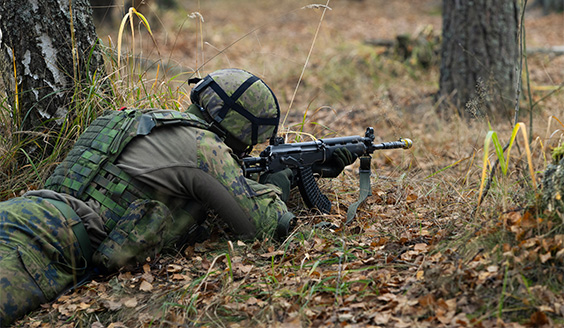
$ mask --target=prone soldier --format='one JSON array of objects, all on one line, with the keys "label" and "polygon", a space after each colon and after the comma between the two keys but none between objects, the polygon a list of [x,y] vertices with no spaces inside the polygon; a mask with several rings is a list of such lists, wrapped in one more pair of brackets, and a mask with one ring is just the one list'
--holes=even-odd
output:
[{"label": "prone soldier", "polygon": [[[104,272],[112,272],[124,267],[136,265],[168,248],[177,248],[202,236],[203,226],[208,208],[216,212],[222,220],[230,226],[235,238],[245,239],[282,238],[287,235],[294,219],[284,203],[291,187],[292,172],[288,169],[261,178],[261,183],[245,178],[240,159],[249,153],[255,145],[276,136],[280,115],[279,104],[273,92],[261,79],[250,73],[237,69],[223,69],[210,74],[196,84],[191,93],[192,105],[184,112],[165,110],[131,110],[113,111],[97,118],[78,140],[74,147],[46,182],[45,189],[27,192],[24,196],[0,203],[0,326],[8,325],[45,302],[51,301],[94,269]],[[349,153],[345,158],[325,163],[340,172],[357,158]]]}]

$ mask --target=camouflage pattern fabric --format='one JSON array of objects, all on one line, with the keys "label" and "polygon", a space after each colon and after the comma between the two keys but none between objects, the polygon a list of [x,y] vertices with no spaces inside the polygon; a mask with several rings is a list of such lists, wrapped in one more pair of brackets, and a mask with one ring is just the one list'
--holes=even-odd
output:
[{"label": "camouflage pattern fabric", "polygon": [[167,231],[174,230],[172,215],[166,206],[161,202],[150,200],[137,200],[131,204],[126,212],[105,240],[101,244],[98,248],[93,257],[93,261],[95,265],[105,268],[110,271],[116,271],[121,268],[134,266],[144,262],[148,256],[153,257],[163,248],[165,238],[162,237]]},{"label": "camouflage pattern fabric", "polygon": [[203,127],[208,126],[197,117],[188,113],[181,113],[176,111],[140,110],[113,111],[96,119],[80,137],[65,159],[55,170],[46,182],[45,188],[51,190],[68,194],[84,201],[94,200],[100,204],[99,214],[104,218],[107,230],[111,231],[114,226],[124,214],[130,204],[138,199],[149,199],[154,198],[153,190],[142,184],[137,183],[128,175],[114,165],[116,159],[131,140],[140,135],[144,136],[150,133],[153,128],[165,125],[183,125]]},{"label": "camouflage pattern fabric", "polygon": [[87,265],[80,253],[79,244],[71,228],[72,222],[68,222],[56,208],[45,200],[38,197],[19,197],[0,203],[0,326],[3,327],[36,308],[42,303],[52,300],[69,286],[76,283],[81,275],[85,273]]},{"label": "camouflage pattern fabric", "polygon": [[[279,218],[283,215],[288,212],[286,205],[279,197],[281,191],[277,188],[273,189],[272,185],[264,185],[244,177],[242,170],[238,163],[230,156],[229,150],[216,135],[208,131],[198,129],[196,138],[199,142],[198,153],[198,163],[199,169],[210,175],[222,184],[229,194],[239,205],[251,219],[256,229],[255,238],[261,239],[272,236],[276,230]],[[229,199],[222,199],[218,192],[218,198],[213,206],[221,212],[221,207],[229,203]],[[229,222],[229,217],[224,219]]]},{"label": "camouflage pattern fabric", "polygon": [[[217,92],[213,87],[205,87],[198,96],[198,103],[209,113],[213,120],[217,122],[235,138],[239,141],[248,146],[267,141],[270,137],[275,135],[279,124],[280,112],[278,101],[271,90],[262,80],[258,79],[241,94],[237,95],[238,90],[248,79],[253,78],[253,74],[237,69],[224,69],[213,72],[209,75],[225,93],[224,97],[236,97],[235,104],[245,111],[245,116],[237,111],[232,104],[228,104]],[[253,127],[257,130],[253,141]],[[226,113],[225,108],[230,108]]]},{"label": "camouflage pattern fabric", "polygon": [[[56,170],[48,184],[51,190],[70,193],[101,214],[100,221],[113,220],[113,226],[106,225],[109,235],[97,249],[92,261],[110,270],[140,262],[191,233],[200,219],[205,219],[205,207],[214,210],[234,229],[235,233],[250,238],[267,238],[276,233],[280,218],[288,215],[286,206],[279,197],[280,190],[246,179],[230,148],[215,134],[205,129],[200,120],[190,121],[190,114],[177,115],[168,111],[149,112],[151,119],[132,121],[124,117],[117,119],[112,116],[89,132]],[[22,197],[0,203],[0,325],[6,325],[37,307],[41,303],[52,300],[85,273],[87,266],[80,253],[80,246],[68,222],[54,206],[40,197]],[[133,131],[142,133],[143,137],[131,138]]]}]

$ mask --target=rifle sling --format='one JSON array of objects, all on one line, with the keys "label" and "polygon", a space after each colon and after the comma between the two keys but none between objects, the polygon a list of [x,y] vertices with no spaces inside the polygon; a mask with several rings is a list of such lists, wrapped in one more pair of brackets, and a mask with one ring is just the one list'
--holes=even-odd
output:
[{"label": "rifle sling", "polygon": [[346,224],[348,224],[353,220],[356,215],[357,208],[367,197],[371,195],[371,184],[370,180],[371,174],[371,156],[360,156],[360,168],[359,172],[360,186],[360,193],[359,200],[349,206],[347,213],[347,219]]}]

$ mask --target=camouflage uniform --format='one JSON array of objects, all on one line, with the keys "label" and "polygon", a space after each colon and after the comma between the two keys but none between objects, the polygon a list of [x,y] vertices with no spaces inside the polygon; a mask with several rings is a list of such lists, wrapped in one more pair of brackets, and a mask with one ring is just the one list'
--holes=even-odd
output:
[{"label": "camouflage uniform", "polygon": [[[80,253],[77,239],[68,227],[67,219],[50,204],[38,196],[64,199],[77,214],[85,225],[94,253],[92,264],[110,270],[142,262],[147,256],[153,256],[167,246],[172,247],[205,220],[207,208],[215,211],[232,229],[238,238],[262,238],[274,235],[280,218],[288,218],[286,205],[278,196],[279,190],[271,185],[262,185],[244,177],[240,166],[230,150],[216,134],[202,128],[179,124],[154,128],[146,135],[133,138],[116,157],[114,164],[154,199],[139,199],[130,203],[122,218],[109,229],[108,221],[113,220],[98,201],[90,197],[83,197],[45,190],[30,192],[24,197],[0,203],[0,217],[2,221],[0,247],[1,287],[0,311],[2,323],[6,323],[30,311],[43,302],[52,300],[85,273],[86,266]],[[48,181],[49,187],[59,192],[69,192]],[[61,166],[68,175],[69,163],[63,162]],[[22,235],[9,233],[10,229],[20,231]],[[33,241],[42,247],[29,247]],[[170,111],[149,111],[164,114]],[[48,249],[52,255],[44,257]],[[36,270],[29,267],[49,269]]]},{"label": "camouflage uniform", "polygon": [[175,198],[180,202],[188,200],[195,200],[206,207],[214,210],[224,220],[228,223],[239,238],[247,238],[272,236],[277,226],[278,218],[287,212],[286,206],[278,197],[279,190],[255,182],[245,178],[238,162],[233,158],[231,149],[224,144],[215,133],[199,128],[179,126],[172,128],[157,129],[146,137],[135,139],[121,154],[117,166],[139,181],[152,187],[166,198]]},{"label": "camouflage uniform", "polygon": [[[213,210],[231,227],[237,238],[245,239],[284,235],[293,216],[279,197],[281,191],[273,185],[263,185],[245,178],[242,169],[232,151],[242,145],[248,150],[256,143],[266,140],[265,132],[275,134],[279,117],[279,107],[272,92],[264,85],[255,83],[257,79],[246,72],[225,70],[222,76],[239,78],[243,74],[245,87],[233,92],[234,98],[226,98],[239,114],[234,114],[219,106],[213,122],[206,118],[199,105],[192,105],[186,113],[162,110],[130,110],[107,113],[93,122],[46,183],[46,190],[30,192],[23,197],[0,203],[0,293],[0,325],[5,325],[37,307],[40,303],[52,300],[92,267],[113,271],[125,266],[135,265],[160,252],[165,247],[173,247],[193,237],[205,219],[207,209]],[[235,98],[256,97],[260,99],[265,91],[276,106],[255,106],[252,113],[245,112]],[[241,139],[228,146],[225,130],[213,123],[225,120],[229,136]],[[251,119],[253,124],[239,124],[242,115]],[[236,135],[238,128],[245,130],[247,135]],[[274,110],[275,117],[267,113]]]},{"label": "camouflage uniform", "polygon": [[65,218],[58,209],[44,198],[31,196],[15,198],[0,204],[0,326],[3,327],[45,302],[53,299],[70,284],[75,284],[81,275],[85,273],[87,265],[86,260],[82,254],[79,243],[72,229],[73,225],[80,223],[78,217]]}]

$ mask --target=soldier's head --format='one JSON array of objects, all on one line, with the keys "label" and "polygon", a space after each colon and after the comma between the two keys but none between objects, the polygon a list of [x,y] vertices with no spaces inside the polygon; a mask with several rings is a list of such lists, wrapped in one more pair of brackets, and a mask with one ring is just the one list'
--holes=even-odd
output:
[{"label": "soldier's head", "polygon": [[227,145],[238,155],[248,153],[257,143],[261,143],[276,135],[280,117],[280,108],[277,100],[273,92],[261,79],[250,73],[239,69],[222,69],[209,74],[195,85],[191,92],[191,99],[193,103],[199,106],[206,119],[220,131],[215,133],[222,134]]}]

